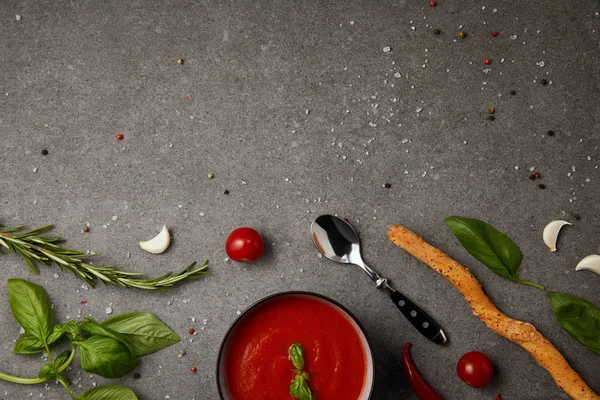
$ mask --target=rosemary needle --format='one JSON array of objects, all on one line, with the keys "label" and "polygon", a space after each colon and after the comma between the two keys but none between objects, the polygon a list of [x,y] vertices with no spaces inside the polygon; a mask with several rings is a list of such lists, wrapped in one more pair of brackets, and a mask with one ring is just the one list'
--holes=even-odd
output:
[{"label": "rosemary needle", "polygon": [[[21,226],[0,230],[0,254],[2,254],[2,247],[6,248],[9,252],[19,254],[34,273],[38,275],[37,264],[47,265],[54,263],[64,270],[68,270],[94,288],[97,280],[105,284],[117,284],[129,288],[134,288],[148,290],[167,290],[176,283],[197,278],[208,272],[208,261],[204,262],[201,266],[195,268],[196,262],[192,263],[187,267],[176,273],[169,272],[152,279],[143,279],[143,273],[121,271],[112,266],[104,265],[92,265],[84,260],[98,254],[86,254],[80,251],[66,248],[59,245],[65,240],[57,236],[46,236],[40,235],[53,228],[53,225],[47,225],[24,233],[25,226]],[[5,227],[0,224],[0,228]]]}]

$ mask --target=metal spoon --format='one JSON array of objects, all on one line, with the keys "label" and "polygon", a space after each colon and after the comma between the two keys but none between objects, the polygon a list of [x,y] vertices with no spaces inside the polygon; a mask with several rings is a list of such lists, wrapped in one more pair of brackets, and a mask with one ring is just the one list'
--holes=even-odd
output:
[{"label": "metal spoon", "polygon": [[338,263],[353,264],[358,266],[368,274],[372,281],[376,282],[377,288],[382,289],[389,295],[394,303],[403,314],[419,332],[433,342],[440,344],[446,344],[447,340],[446,335],[436,322],[410,300],[390,286],[386,278],[382,277],[362,260],[359,237],[351,225],[341,218],[329,215],[321,215],[315,219],[311,225],[311,232],[312,238],[318,250],[327,258]]}]

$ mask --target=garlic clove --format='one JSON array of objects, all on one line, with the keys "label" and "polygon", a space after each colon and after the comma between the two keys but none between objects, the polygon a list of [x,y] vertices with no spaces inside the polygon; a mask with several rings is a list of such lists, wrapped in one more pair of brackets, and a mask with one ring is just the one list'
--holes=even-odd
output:
[{"label": "garlic clove", "polygon": [[147,241],[140,241],[139,244],[141,248],[147,252],[154,254],[159,254],[164,252],[169,247],[171,238],[170,239],[170,234],[165,224],[163,227],[159,234],[153,238]]},{"label": "garlic clove", "polygon": [[543,231],[543,240],[546,245],[552,253],[556,251],[556,244],[559,232],[564,225],[573,225],[567,221],[561,220],[554,220],[547,224]]},{"label": "garlic clove", "polygon": [[578,271],[581,270],[588,270],[600,274],[600,255],[593,254],[585,257],[578,263],[575,269]]}]

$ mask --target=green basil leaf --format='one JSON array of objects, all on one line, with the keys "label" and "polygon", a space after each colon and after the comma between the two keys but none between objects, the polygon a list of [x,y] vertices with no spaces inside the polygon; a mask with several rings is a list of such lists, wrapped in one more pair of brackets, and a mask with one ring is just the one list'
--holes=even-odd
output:
[{"label": "green basil leaf", "polygon": [[181,338],[155,316],[146,312],[130,312],[112,317],[104,321],[101,325],[121,335],[132,350],[136,356],[144,356],[156,352],[179,342]]},{"label": "green basil leaf", "polygon": [[45,347],[43,341],[28,332],[25,332],[18,338],[12,351],[17,354],[36,354],[45,351]]},{"label": "green basil leaf", "polygon": [[116,385],[111,385],[109,386],[102,386],[90,389],[82,394],[79,398],[79,400],[139,400],[133,391],[125,387],[120,386]]},{"label": "green basil leaf", "polygon": [[68,360],[71,354],[71,350],[65,350],[55,357],[53,363],[53,367],[54,369],[58,369],[62,367]]},{"label": "green basil leaf", "polygon": [[296,375],[295,379],[294,379],[290,385],[289,391],[292,396],[296,399],[301,400],[313,400],[314,398],[305,378],[301,375]]},{"label": "green basil leaf", "polygon": [[48,364],[44,364],[40,370],[38,374],[38,377],[42,379],[49,380],[53,379],[57,376],[56,375],[55,371],[52,366]]},{"label": "green basil leaf", "polygon": [[92,335],[99,336],[108,337],[112,338],[121,342],[129,347],[128,343],[124,336],[110,329],[100,325],[94,320],[90,318],[85,318],[80,326],[82,330]]},{"label": "green basil leaf", "polygon": [[521,262],[521,254],[519,249],[513,241],[505,234],[497,230],[489,224],[480,220],[456,216],[450,216],[444,220],[458,240],[472,256],[485,265],[493,272],[502,277],[516,282],[533,286],[543,289],[541,286],[531,282],[521,280],[519,277],[519,270]]},{"label": "green basil leaf", "polygon": [[288,351],[289,355],[289,359],[290,359],[297,370],[300,371],[304,368],[304,358],[302,346],[299,344],[292,344],[289,349]]},{"label": "green basil leaf", "polygon": [[600,355],[600,310],[591,303],[581,298],[560,292],[548,292],[551,308],[560,326],[564,330],[589,349],[594,352]]},{"label": "green basil leaf", "polygon": [[77,339],[79,335],[79,327],[76,321],[70,320],[70,321],[63,325],[62,328],[63,332],[73,341],[77,340]]},{"label": "green basil leaf", "polygon": [[100,336],[92,336],[82,342],[76,342],[80,347],[80,360],[81,368],[85,371],[99,375],[106,378],[120,378],[137,366],[137,358],[131,351],[127,345],[113,338]]},{"label": "green basil leaf", "polygon": [[12,312],[16,320],[25,331],[44,342],[53,330],[53,322],[50,304],[47,296],[43,289],[39,286],[21,279],[8,279],[9,304]]}]

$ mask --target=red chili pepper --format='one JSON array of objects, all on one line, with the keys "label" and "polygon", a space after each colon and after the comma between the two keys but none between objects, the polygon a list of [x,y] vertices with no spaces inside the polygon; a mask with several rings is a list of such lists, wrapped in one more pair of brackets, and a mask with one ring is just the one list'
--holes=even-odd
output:
[{"label": "red chili pepper", "polygon": [[412,389],[420,400],[443,400],[425,381],[419,373],[412,361],[409,351],[411,343],[405,343],[403,351],[403,356],[404,372]]}]

